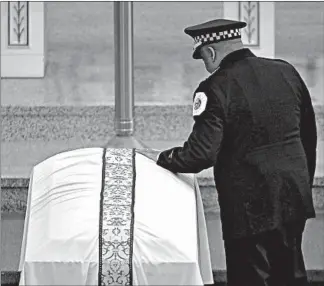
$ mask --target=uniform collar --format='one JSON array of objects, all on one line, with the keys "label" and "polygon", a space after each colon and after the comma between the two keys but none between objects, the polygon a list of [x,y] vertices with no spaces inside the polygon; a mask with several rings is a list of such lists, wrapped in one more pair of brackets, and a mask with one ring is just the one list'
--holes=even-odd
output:
[{"label": "uniform collar", "polygon": [[247,48],[242,48],[244,49],[240,49],[233,52],[224,57],[220,64],[216,69],[215,71],[211,73],[209,77],[210,77],[214,74],[221,68],[223,68],[230,63],[233,63],[240,60],[250,57],[256,57],[251,51],[251,50]]},{"label": "uniform collar", "polygon": [[247,48],[242,48],[244,49],[240,49],[233,52],[224,57],[219,66],[219,68],[222,68],[231,63],[250,57],[256,57],[251,51],[251,50]]}]

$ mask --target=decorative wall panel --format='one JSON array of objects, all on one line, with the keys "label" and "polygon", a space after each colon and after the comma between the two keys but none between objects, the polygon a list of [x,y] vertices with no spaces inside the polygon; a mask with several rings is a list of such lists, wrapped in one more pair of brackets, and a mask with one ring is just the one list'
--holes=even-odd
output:
[{"label": "decorative wall panel", "polygon": [[13,2],[8,2],[8,46],[28,46],[29,42],[29,3],[26,1],[15,1]]},{"label": "decorative wall panel", "polygon": [[239,20],[247,23],[247,25],[242,31],[242,39],[244,44],[248,46],[259,46],[260,28],[260,22],[259,18],[260,14],[259,7],[259,2],[255,1],[247,1],[245,2],[239,2]]},{"label": "decorative wall panel", "polygon": [[1,59],[1,78],[43,78],[45,74],[45,3],[40,1],[2,1],[1,4]]}]

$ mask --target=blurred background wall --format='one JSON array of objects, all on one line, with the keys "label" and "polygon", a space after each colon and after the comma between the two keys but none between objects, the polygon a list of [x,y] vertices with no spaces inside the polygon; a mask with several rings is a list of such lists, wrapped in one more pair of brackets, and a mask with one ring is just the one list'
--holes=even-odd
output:
[{"label": "blurred background wall", "polygon": [[[2,105],[43,106],[82,105],[80,106],[114,104],[113,2],[46,2],[46,21],[47,57],[46,76],[42,79],[3,79],[2,84]],[[192,39],[182,32],[186,26],[223,16],[223,2],[134,2],[135,96],[136,104],[146,103],[163,104],[190,104],[195,87],[207,74],[201,61],[192,61]],[[291,61],[298,68],[312,92],[314,102],[323,102],[324,14],[324,2],[275,2],[275,56]]]}]

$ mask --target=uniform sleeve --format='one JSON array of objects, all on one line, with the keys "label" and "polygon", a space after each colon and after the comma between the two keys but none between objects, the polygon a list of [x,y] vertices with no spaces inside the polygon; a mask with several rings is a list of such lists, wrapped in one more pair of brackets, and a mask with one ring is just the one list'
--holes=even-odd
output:
[{"label": "uniform sleeve", "polygon": [[158,165],[167,169],[175,173],[198,173],[203,170],[215,166],[223,137],[224,116],[223,107],[215,94],[210,90],[207,91],[203,92],[206,95],[207,99],[206,107],[202,113],[194,117],[195,122],[192,131],[187,140],[182,147],[176,147],[160,153],[157,163]]},{"label": "uniform sleeve", "polygon": [[314,178],[316,165],[316,157],[317,137],[316,120],[314,110],[312,104],[311,98],[308,90],[303,80],[300,78],[302,86],[301,111],[300,131],[302,143],[306,154],[309,174],[310,178],[310,183],[312,186]]}]

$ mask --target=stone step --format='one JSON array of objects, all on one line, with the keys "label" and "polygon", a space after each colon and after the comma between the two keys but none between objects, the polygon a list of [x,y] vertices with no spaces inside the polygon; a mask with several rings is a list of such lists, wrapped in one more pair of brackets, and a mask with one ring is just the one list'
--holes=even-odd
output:
[{"label": "stone step", "polygon": [[[17,271],[3,271],[1,274],[1,286],[18,286],[19,284],[20,273]],[[308,278],[310,283],[309,282],[309,286],[324,286],[324,284],[323,280],[319,271],[307,271]],[[215,283],[210,286],[226,286],[226,271],[218,270],[214,270],[216,271],[213,271],[214,282]]]}]

